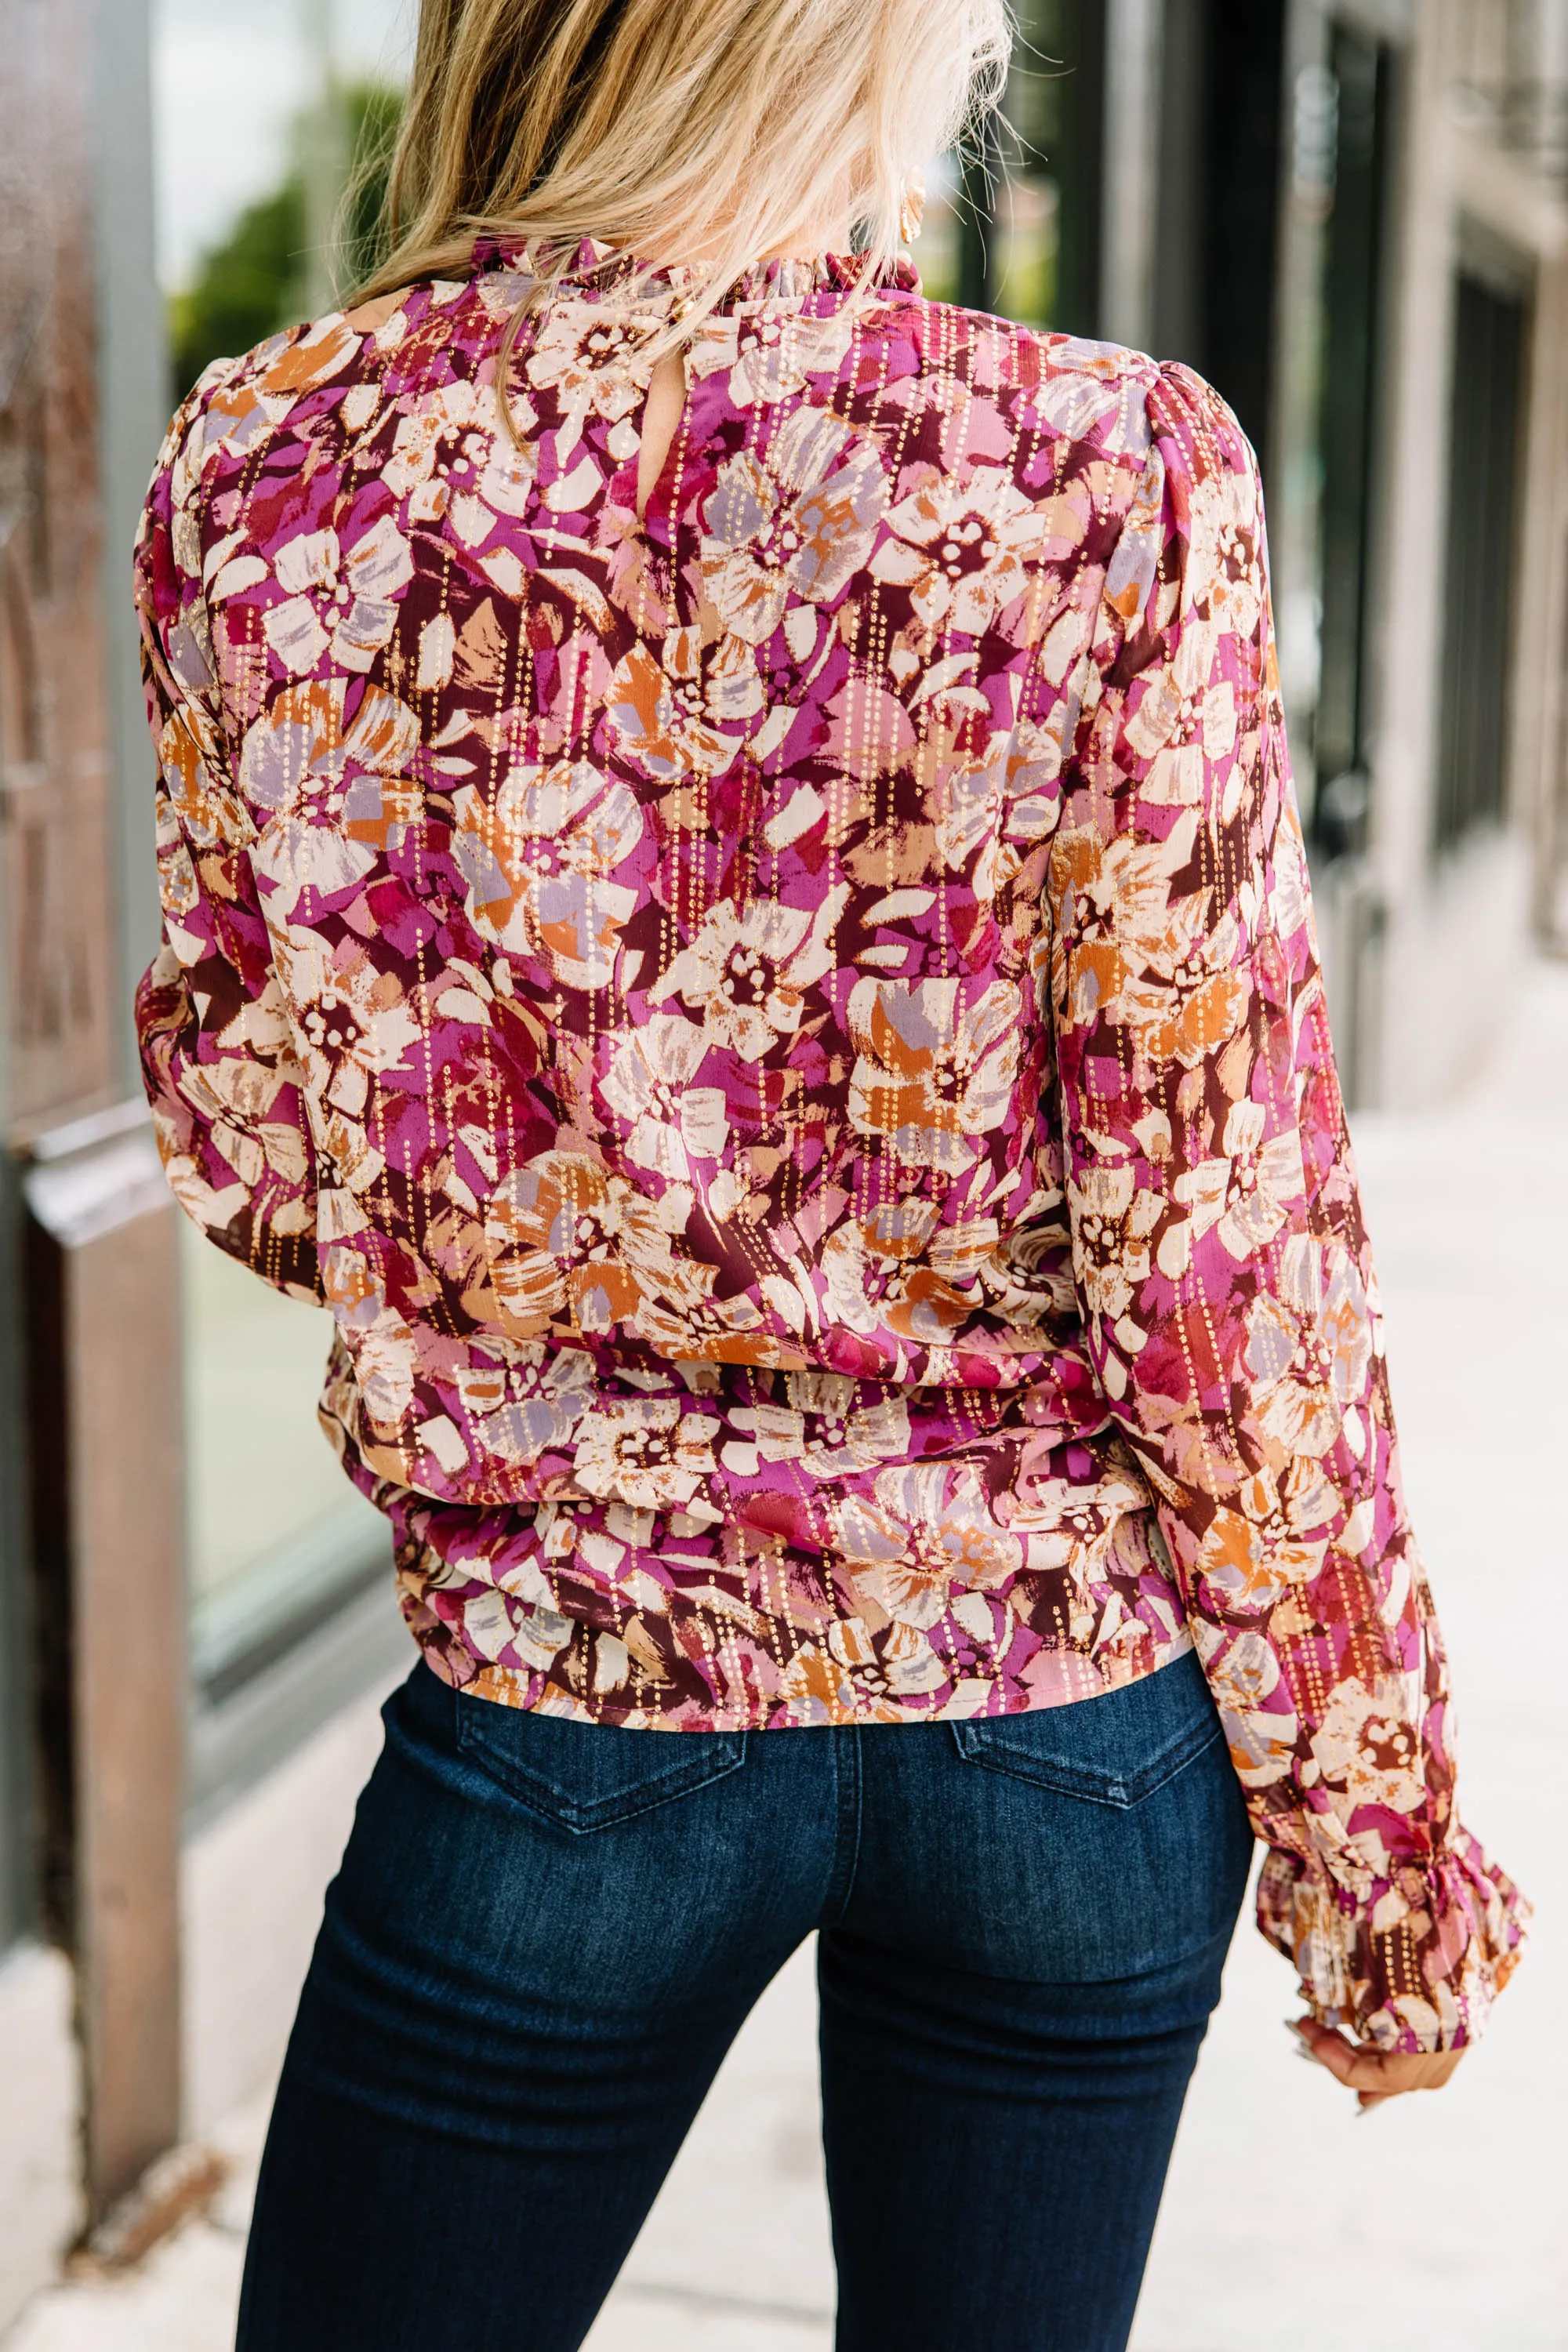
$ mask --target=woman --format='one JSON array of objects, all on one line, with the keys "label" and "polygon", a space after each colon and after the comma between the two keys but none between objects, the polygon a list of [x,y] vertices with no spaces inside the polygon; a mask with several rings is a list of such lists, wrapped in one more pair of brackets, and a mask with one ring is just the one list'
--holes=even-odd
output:
[{"label": "woman", "polygon": [[1522,1906],[1456,1818],[1442,1652],[1402,1501],[1371,1271],[1334,1076],[1274,669],[1256,464],[1226,408],[1187,372],[924,301],[896,247],[918,165],[994,101],[1007,28],[990,0],[427,0],[391,201],[395,250],[360,304],[210,370],[178,417],[149,504],[139,579],[158,751],[167,942],[141,999],[147,1070],[172,1182],[217,1244],[337,1319],[323,1416],[351,1476],[391,1517],[404,1606],[423,1657],[395,1700],[306,1985],[264,2163],[239,2334],[247,2352],[579,2345],[743,2015],[794,1947],[819,1930],[825,2126],[845,2351],[1123,2346],[1183,2098],[1258,1835],[1260,1924],[1300,1973],[1307,2051],[1368,2103],[1446,2081],[1513,1963]]}]

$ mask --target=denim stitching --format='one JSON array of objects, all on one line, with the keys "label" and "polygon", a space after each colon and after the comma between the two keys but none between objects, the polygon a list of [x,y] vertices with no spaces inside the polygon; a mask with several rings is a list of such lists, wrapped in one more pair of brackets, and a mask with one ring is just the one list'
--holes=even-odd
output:
[{"label": "denim stitching", "polygon": [[[711,1785],[740,1768],[745,1759],[746,1733],[692,1735],[714,1741],[707,1750],[708,1769],[699,1769],[704,1759],[693,1754],[674,1759],[662,1770],[642,1778],[624,1789],[590,1799],[575,1798],[565,1786],[509,1757],[500,1744],[486,1738],[482,1727],[460,1714],[458,1719],[458,1747],[460,1754],[503,1792],[573,1834],[584,1834],[608,1828]],[[493,1704],[476,1698],[471,1706]],[[725,1744],[721,1759],[718,1752],[719,1742]]]},{"label": "denim stitching", "polygon": [[837,1820],[834,1871],[823,1905],[823,1924],[840,1926],[851,1902],[858,1868],[863,1815],[863,1763],[860,1726],[849,1726],[833,1733],[833,1773]]}]

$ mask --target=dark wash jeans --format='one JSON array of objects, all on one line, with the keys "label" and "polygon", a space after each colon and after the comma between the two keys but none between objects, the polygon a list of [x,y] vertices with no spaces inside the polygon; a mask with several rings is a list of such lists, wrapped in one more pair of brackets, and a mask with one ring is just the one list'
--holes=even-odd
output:
[{"label": "dark wash jeans", "polygon": [[839,2286],[837,2352],[1110,2352],[1126,2343],[1177,2121],[1243,1892],[1251,1846],[1241,1799],[1201,1672],[1190,1654],[1117,1695],[984,1723],[678,1735],[578,1724],[456,1696],[421,1664],[384,1709],[386,1735],[326,1909],[275,2105],[250,2242],[237,2341],[244,2352],[563,2352],[584,2338],[731,2039],[768,1980],[811,1930],[818,1929],[824,2127]]}]

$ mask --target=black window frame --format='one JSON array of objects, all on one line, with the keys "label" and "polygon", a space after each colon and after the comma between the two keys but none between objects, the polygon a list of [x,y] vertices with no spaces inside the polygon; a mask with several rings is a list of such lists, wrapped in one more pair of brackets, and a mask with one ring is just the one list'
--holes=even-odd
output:
[{"label": "black window frame", "polygon": [[1462,221],[1452,289],[1452,374],[1448,418],[1447,496],[1445,520],[1442,703],[1432,804],[1431,847],[1439,861],[1469,845],[1479,834],[1500,829],[1509,822],[1513,745],[1512,688],[1534,315],[1534,268],[1527,257],[1468,219]]},{"label": "black window frame", "polygon": [[36,1612],[33,1604],[23,1314],[25,1214],[19,1159],[9,1150],[0,1148],[0,1956],[38,1931],[42,1922],[37,1738]]}]

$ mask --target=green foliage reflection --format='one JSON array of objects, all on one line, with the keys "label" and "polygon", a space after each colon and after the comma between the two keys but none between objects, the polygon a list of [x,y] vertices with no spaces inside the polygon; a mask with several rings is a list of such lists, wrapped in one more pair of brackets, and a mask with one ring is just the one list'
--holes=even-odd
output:
[{"label": "green foliage reflection", "polygon": [[336,189],[337,216],[319,233],[332,244],[333,280],[345,291],[365,275],[380,250],[388,162],[401,115],[401,93],[366,82],[342,91],[336,123],[319,109],[295,125],[290,168],[277,189],[244,209],[222,240],[204,255],[192,286],[171,299],[169,326],[174,399],[177,404],[213,359],[237,354],[309,314],[311,237],[307,158],[312,142],[339,137],[349,163],[343,184]]}]

